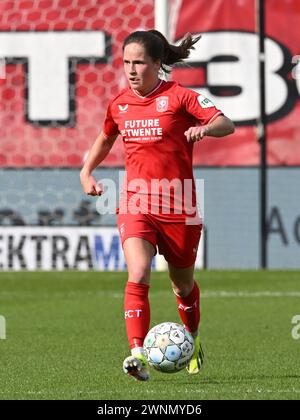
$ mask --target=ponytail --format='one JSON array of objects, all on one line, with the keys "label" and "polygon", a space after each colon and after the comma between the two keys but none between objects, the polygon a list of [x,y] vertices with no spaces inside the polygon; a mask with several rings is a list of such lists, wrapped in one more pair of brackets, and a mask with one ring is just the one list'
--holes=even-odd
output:
[{"label": "ponytail", "polygon": [[194,37],[189,33],[187,33],[181,42],[178,46],[170,44],[163,34],[156,30],[149,30],[149,32],[160,38],[163,43],[164,49],[164,53],[162,59],[162,67],[165,72],[169,73],[170,71],[165,65],[170,67],[175,64],[181,62],[185,59],[189,57],[190,53],[190,50],[194,49],[194,44],[200,40],[201,36]]},{"label": "ponytail", "polygon": [[178,46],[170,44],[161,32],[153,29],[148,31],[137,31],[130,34],[125,40],[123,44],[123,50],[129,43],[138,43],[143,45],[147,53],[154,61],[161,60],[161,67],[166,73],[170,73],[170,68],[175,64],[181,62],[190,56],[190,50],[194,49],[194,45],[202,36],[193,37],[190,33],[186,34],[182,41]]}]

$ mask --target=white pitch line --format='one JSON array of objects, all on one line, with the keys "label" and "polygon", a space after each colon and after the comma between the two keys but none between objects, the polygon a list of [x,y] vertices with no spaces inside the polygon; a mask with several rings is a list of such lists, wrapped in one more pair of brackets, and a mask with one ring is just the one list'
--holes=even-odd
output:
[{"label": "white pitch line", "polygon": [[[121,299],[124,297],[124,293],[120,292],[98,290],[98,291],[85,290],[85,291],[76,290],[65,292],[42,293],[38,292],[16,291],[9,291],[1,290],[1,297],[3,300],[7,298],[20,298],[24,300],[29,299],[35,300],[44,299],[55,299],[60,298],[67,299],[97,297],[105,297],[117,299]],[[201,298],[259,298],[263,297],[278,298],[300,298],[300,291],[274,292],[276,291],[237,291],[215,290],[201,292]],[[161,297],[172,296],[172,290],[156,291],[150,291],[150,296],[156,297],[163,296]]]},{"label": "white pitch line", "polygon": [[[205,291],[201,292],[201,298],[240,298],[249,297],[253,298],[262,297],[300,297],[300,291],[277,292],[273,291],[260,291],[256,292],[252,291],[238,291],[214,290],[209,291]],[[121,298],[124,296],[123,293],[117,292],[110,292],[98,291],[95,295],[108,296],[115,298]],[[150,295],[157,296],[167,296],[173,293],[170,291],[150,291]]]},{"label": "white pitch line", "polygon": [[[222,395],[229,394],[238,394],[242,393],[247,394],[259,394],[263,393],[276,394],[300,394],[300,389],[283,389],[245,388],[240,387],[238,388],[226,388],[210,390],[204,388],[202,389],[189,389],[184,391],[181,389],[177,390],[173,390],[173,392],[182,394],[184,392],[188,394],[218,394]],[[75,395],[79,396],[90,395],[100,395],[102,390],[77,390],[79,391],[71,390],[70,392],[62,390],[58,390],[54,391],[45,389],[43,390],[13,391],[0,391],[0,395],[42,395],[46,396],[57,395]],[[127,389],[126,394],[133,395],[155,394],[157,392],[154,390],[142,390],[141,392],[136,389],[132,391]],[[116,390],[109,390],[105,389],[105,394],[114,395],[116,394]],[[171,391],[167,390],[160,390],[160,395],[169,395]],[[206,384],[202,384],[205,386]]]},{"label": "white pitch line", "polygon": [[257,292],[245,291],[226,291],[222,290],[224,291],[207,291],[202,293],[202,297],[208,298],[213,297],[229,298],[233,297],[237,298],[242,297],[295,297],[300,297],[300,291],[279,292],[269,291],[261,291]]}]

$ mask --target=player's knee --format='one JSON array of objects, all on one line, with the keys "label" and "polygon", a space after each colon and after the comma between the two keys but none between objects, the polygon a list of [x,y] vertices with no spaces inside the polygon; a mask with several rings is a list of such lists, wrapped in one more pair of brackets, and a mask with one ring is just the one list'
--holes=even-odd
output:
[{"label": "player's knee", "polygon": [[174,294],[182,298],[183,298],[189,295],[192,289],[190,285],[179,285],[181,286],[175,285],[173,282],[172,286]]},{"label": "player's knee", "polygon": [[149,282],[149,269],[146,267],[137,267],[129,271],[128,281],[136,283],[144,283],[148,284]]}]

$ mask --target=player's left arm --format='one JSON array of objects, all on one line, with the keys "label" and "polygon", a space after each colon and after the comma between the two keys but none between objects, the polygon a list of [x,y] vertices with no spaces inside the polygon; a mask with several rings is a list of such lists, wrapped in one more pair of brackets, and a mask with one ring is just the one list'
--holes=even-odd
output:
[{"label": "player's left arm", "polygon": [[201,140],[204,136],[221,137],[231,134],[235,131],[235,127],[232,121],[227,117],[223,115],[219,115],[211,122],[205,125],[199,126],[195,126],[191,127],[184,133],[186,137],[188,142],[197,141]]}]

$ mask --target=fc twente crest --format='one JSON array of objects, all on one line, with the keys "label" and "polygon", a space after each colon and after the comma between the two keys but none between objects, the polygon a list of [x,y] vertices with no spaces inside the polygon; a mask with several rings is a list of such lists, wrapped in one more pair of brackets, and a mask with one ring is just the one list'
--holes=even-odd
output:
[{"label": "fc twente crest", "polygon": [[164,112],[168,110],[168,97],[166,96],[163,96],[156,98],[156,108],[157,112]]}]

